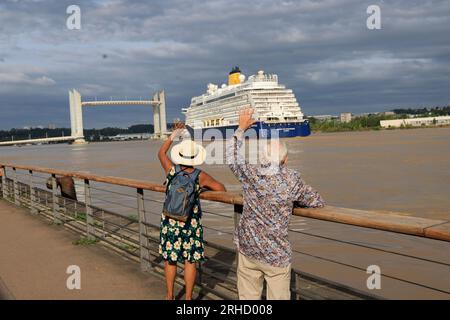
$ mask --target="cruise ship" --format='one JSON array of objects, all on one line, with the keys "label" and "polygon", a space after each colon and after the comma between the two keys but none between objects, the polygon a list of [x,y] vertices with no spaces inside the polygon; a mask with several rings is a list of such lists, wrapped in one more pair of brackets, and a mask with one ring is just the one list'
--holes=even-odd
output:
[{"label": "cruise ship", "polygon": [[268,138],[277,136],[281,138],[301,136],[308,136],[310,132],[309,122],[304,117],[293,91],[278,83],[278,76],[260,71],[246,78],[236,66],[229,74],[228,83],[220,86],[210,83],[207,87],[207,92],[198,97],[192,97],[190,107],[181,109],[186,118],[185,123],[188,129],[195,131],[201,131],[202,135],[207,129],[219,129],[223,137],[229,137],[238,126],[238,115],[240,110],[250,105],[255,110],[254,115],[256,122],[252,127],[258,136]]}]

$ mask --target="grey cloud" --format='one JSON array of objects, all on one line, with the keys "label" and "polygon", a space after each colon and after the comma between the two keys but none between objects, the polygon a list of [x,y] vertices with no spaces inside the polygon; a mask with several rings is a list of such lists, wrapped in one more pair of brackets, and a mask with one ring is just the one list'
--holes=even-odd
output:
[{"label": "grey cloud", "polygon": [[[55,0],[41,1],[24,0],[0,2],[0,57],[6,58],[0,65],[0,108],[11,110],[2,119],[0,127],[22,126],[32,121],[68,123],[67,90],[77,87],[87,99],[115,96],[149,97],[153,90],[166,88],[168,102],[168,120],[180,116],[180,108],[188,105],[191,96],[203,93],[208,82],[224,83],[230,67],[238,65],[248,74],[261,69],[278,74],[281,82],[294,89],[306,114],[337,113],[347,110],[361,112],[387,109],[400,106],[441,105],[449,103],[450,45],[448,41],[450,22],[450,4],[446,1],[379,1],[382,11],[382,30],[370,31],[366,29],[366,8],[374,1],[339,0],[307,1],[241,1],[237,0],[109,1],[77,0],[82,12],[82,31],[65,29],[66,8],[75,2]],[[146,111],[138,108],[118,109],[106,115],[102,109],[89,111],[87,123],[91,126],[132,124],[148,117]]]}]

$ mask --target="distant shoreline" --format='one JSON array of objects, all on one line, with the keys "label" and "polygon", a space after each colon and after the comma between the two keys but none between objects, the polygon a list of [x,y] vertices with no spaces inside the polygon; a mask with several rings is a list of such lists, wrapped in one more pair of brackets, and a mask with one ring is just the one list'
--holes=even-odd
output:
[{"label": "distant shoreline", "polygon": [[[387,131],[407,130],[422,129],[440,129],[450,128],[450,125],[436,125],[434,126],[415,126],[397,127],[387,128],[375,127],[349,128],[338,128],[337,130],[331,129],[324,130],[320,130],[312,128],[311,131],[311,135],[322,134],[346,133],[357,132]],[[98,143],[129,142],[139,142],[150,141],[154,139],[131,139],[120,141],[122,140],[114,140],[106,139],[104,140],[97,140],[87,141],[90,143]],[[53,144],[66,144],[66,141],[61,143],[50,143]],[[303,139],[306,137],[294,137],[297,138]],[[215,139],[220,141],[222,139]],[[289,137],[285,139],[290,139]]]},{"label": "distant shoreline", "polygon": [[377,131],[389,131],[402,130],[423,129],[427,129],[446,128],[450,128],[450,125],[439,125],[434,126],[417,126],[395,127],[389,128],[373,127],[369,127],[354,129],[345,128],[341,128],[334,130],[335,129],[320,130],[312,128],[311,131],[313,134],[316,133],[337,133],[356,132]]}]

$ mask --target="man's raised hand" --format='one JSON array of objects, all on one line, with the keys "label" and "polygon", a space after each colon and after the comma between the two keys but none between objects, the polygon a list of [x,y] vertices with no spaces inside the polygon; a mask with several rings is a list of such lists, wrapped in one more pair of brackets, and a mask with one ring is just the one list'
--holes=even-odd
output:
[{"label": "man's raised hand", "polygon": [[239,112],[239,129],[246,130],[257,121],[252,118],[254,111],[254,109],[250,107],[244,109]]}]

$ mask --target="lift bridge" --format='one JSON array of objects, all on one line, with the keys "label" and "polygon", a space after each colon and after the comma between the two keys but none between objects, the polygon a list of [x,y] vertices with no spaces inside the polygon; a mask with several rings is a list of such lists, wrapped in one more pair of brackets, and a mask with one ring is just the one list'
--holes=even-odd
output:
[{"label": "lift bridge", "polygon": [[65,141],[74,143],[75,144],[85,144],[83,121],[83,108],[86,107],[105,106],[120,105],[143,105],[152,106],[153,112],[154,134],[154,138],[164,138],[167,134],[165,94],[164,90],[159,91],[154,94],[152,100],[125,100],[83,101],[81,95],[77,90],[74,89],[69,91],[71,131],[71,135],[64,137],[56,137],[36,139],[20,140],[14,141],[0,142],[0,146],[38,143],[59,142]]}]

